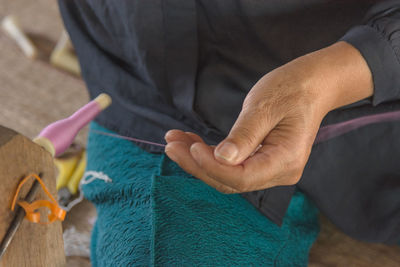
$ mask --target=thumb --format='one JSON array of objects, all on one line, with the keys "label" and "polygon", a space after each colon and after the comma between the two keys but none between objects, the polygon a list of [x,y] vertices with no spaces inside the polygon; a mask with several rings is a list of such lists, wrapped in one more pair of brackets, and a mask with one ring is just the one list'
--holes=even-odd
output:
[{"label": "thumb", "polygon": [[260,145],[271,130],[276,124],[275,122],[270,119],[266,112],[258,112],[251,108],[249,109],[243,109],[239,115],[229,134],[216,148],[214,152],[215,158],[222,163],[226,163],[230,165],[234,165],[239,164],[249,157],[258,147]]}]

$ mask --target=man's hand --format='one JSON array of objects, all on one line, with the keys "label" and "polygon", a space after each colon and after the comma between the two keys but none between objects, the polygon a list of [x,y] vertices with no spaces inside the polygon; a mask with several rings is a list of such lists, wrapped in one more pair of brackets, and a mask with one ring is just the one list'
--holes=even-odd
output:
[{"label": "man's hand", "polygon": [[331,110],[371,96],[373,92],[373,85],[370,70],[360,53],[352,46],[342,41],[331,46],[299,58],[267,74],[255,84],[245,99],[240,114],[226,139],[221,142],[217,147],[209,146],[196,134],[174,130],[169,131],[165,137],[167,144],[165,151],[170,158],[176,162],[185,170],[221,192],[228,193],[238,193],[259,190],[280,185],[291,185],[297,183],[301,176],[323,117]]}]

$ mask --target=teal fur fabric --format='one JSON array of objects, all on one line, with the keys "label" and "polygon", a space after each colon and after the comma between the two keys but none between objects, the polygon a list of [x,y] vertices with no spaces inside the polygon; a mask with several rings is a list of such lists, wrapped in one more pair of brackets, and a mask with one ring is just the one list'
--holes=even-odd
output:
[{"label": "teal fur fabric", "polygon": [[[91,248],[91,258],[93,267],[102,266],[306,266],[308,261],[308,253],[319,232],[317,208],[300,192],[296,192],[289,207],[282,226],[278,227],[260,213],[255,208],[239,195],[230,195],[222,194],[185,172],[164,154],[151,154],[139,148],[132,142],[90,132],[88,146],[88,159],[87,170],[106,173],[113,181],[109,183],[97,179],[83,187],[85,197],[95,204],[98,214],[98,218],[93,229]],[[95,123],[91,123],[91,130],[113,133]]]}]

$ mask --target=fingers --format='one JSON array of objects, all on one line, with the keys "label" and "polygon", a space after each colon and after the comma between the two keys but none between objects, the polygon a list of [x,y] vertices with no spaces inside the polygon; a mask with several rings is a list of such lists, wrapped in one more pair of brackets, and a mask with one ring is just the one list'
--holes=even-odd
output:
[{"label": "fingers", "polygon": [[206,171],[199,166],[198,165],[195,160],[191,157],[190,152],[190,146],[188,143],[179,141],[174,141],[167,144],[165,152],[168,156],[174,161],[183,169],[187,172],[200,179],[207,184],[219,191],[223,193],[227,193],[229,194],[234,193],[238,193],[238,191],[215,180],[207,175]]},{"label": "fingers", "polygon": [[215,155],[216,159],[225,164],[232,165],[240,164],[242,162],[252,154],[262,142],[271,130],[277,123],[277,118],[272,118],[270,114],[268,105],[257,104],[251,105],[249,104],[244,106],[230,132],[226,139],[221,142],[217,147],[215,151]]},{"label": "fingers", "polygon": [[203,139],[199,136],[198,135],[191,132],[185,132],[190,138],[196,142],[204,143]]},{"label": "fingers", "polygon": [[165,136],[165,141],[166,139],[167,143],[175,141],[182,141],[188,143],[200,142],[204,143],[203,139],[199,136],[196,134],[189,132],[184,132],[180,130],[174,129],[169,131],[168,131]]},{"label": "fingers", "polygon": [[193,133],[185,132],[178,130],[171,130],[166,134],[165,138],[168,143],[166,147],[165,151],[169,158],[174,161],[183,169],[187,172],[200,179],[212,187],[223,193],[237,193],[239,192],[209,177],[204,169],[200,168],[190,154],[190,148],[192,144],[196,142],[200,142],[204,143],[202,139],[197,135]]},{"label": "fingers", "polygon": [[267,188],[277,185],[275,176],[279,171],[279,166],[278,161],[273,161],[268,157],[262,155],[262,153],[258,152],[242,164],[234,166],[230,166],[219,162],[213,157],[213,151],[207,145],[200,143],[196,143],[192,145],[190,150],[192,155],[198,166],[206,172],[207,176],[239,192],[248,192]]},{"label": "fingers", "polygon": [[[245,168],[245,175],[252,177],[254,185],[258,188],[266,188],[279,185],[292,185],[297,183],[301,176],[311,150],[312,142],[308,142],[308,137],[292,129],[285,129],[285,127],[278,127],[272,131],[264,141],[262,147],[251,157],[246,160],[243,164]],[[250,171],[253,175],[249,175]]]},{"label": "fingers", "polygon": [[203,143],[194,143],[190,149],[191,154],[196,162],[201,168],[205,170],[206,174],[210,177],[225,185],[235,189],[239,189],[242,181],[244,177],[241,176],[243,167],[241,165],[233,166],[229,166],[216,161],[213,155],[213,148]]},{"label": "fingers", "polygon": [[219,191],[225,193],[235,193],[246,192],[264,189],[279,185],[288,185],[295,184],[300,178],[306,162],[305,151],[300,144],[301,140],[299,134],[295,134],[281,126],[280,128],[274,129],[262,143],[262,147],[258,149],[255,153],[240,164],[232,166],[219,162],[214,156],[214,152],[215,148],[197,140],[202,140],[197,135],[175,130],[171,131],[167,136],[168,144],[165,151],[170,158],[177,163],[180,167]]},{"label": "fingers", "polygon": [[257,151],[253,156],[243,162],[244,170],[243,174],[248,180],[249,184],[252,184],[248,191],[264,189],[280,185],[291,185],[296,183],[298,177],[297,175],[296,162],[292,162],[284,149],[278,146],[265,145]]},{"label": "fingers", "polygon": [[[299,146],[293,146],[290,141],[291,137],[277,131],[273,131],[263,143],[262,147],[250,157],[238,165],[232,166],[221,163],[214,158],[212,154],[212,149],[206,145],[201,143],[196,143],[191,146],[191,153],[196,162],[207,174],[211,178],[240,192],[246,192],[264,189],[279,185],[291,185],[297,183],[301,176],[306,161],[306,157]],[[298,140],[293,143],[301,143]]]}]

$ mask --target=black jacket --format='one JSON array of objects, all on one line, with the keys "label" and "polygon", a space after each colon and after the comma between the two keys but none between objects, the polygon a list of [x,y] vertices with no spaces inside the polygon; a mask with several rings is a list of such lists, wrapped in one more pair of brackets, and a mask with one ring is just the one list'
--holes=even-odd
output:
[{"label": "black jacket", "polygon": [[[330,125],[369,115],[385,113],[400,109],[400,1],[341,1],[313,0],[265,1],[243,0],[216,1],[170,0],[122,1],[108,0],[59,0],[61,13],[80,60],[82,73],[92,97],[102,92],[108,92],[113,97],[113,105],[98,117],[97,122],[119,134],[162,143],[165,132],[173,128],[195,132],[210,144],[216,144],[226,136],[240,111],[243,99],[254,83],[268,72],[299,56],[322,48],[340,40],[348,42],[357,48],[365,58],[372,72],[374,84],[374,97],[328,113],[321,126]],[[324,135],[330,137],[315,145],[301,180],[296,186],[305,192],[331,220],[349,235],[364,240],[392,243],[400,241],[400,123],[393,117],[354,128],[347,133]],[[276,223],[281,223],[295,186],[286,186],[242,194],[264,214]],[[138,144],[149,152],[162,152],[158,146]]]}]

